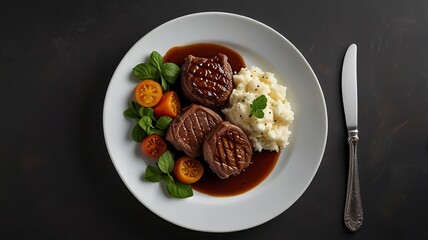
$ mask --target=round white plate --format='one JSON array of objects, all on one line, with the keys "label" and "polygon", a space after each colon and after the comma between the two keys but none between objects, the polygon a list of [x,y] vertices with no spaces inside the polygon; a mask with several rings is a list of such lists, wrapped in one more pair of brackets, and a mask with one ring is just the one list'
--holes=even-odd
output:
[{"label": "round white plate", "polygon": [[[183,16],[160,25],[140,39],[128,52],[121,61],[113,75],[105,97],[103,117],[104,136],[110,156],[120,176],[128,188],[143,205],[162,218],[177,225],[190,229],[209,232],[227,232],[247,229],[264,223],[279,215],[292,205],[305,191],[314,177],[323,156],[327,138],[327,115],[325,101],[318,81],[313,71],[301,53],[283,36],[268,26],[247,17],[228,13],[214,12],[207,12]],[[255,65],[266,71],[273,72],[280,82],[288,87],[287,96],[296,115],[291,127],[290,143],[282,153],[274,170],[264,181],[255,188],[241,195],[230,197],[214,197],[194,191],[194,196],[186,199],[175,199],[167,197],[162,184],[149,182],[142,180],[148,161],[144,160],[138,146],[131,138],[131,131],[136,121],[124,118],[123,112],[131,100],[131,94],[137,83],[131,75],[132,68],[146,59],[154,49],[163,56],[171,47],[199,42],[208,42],[217,43],[232,48],[242,55],[248,67]]]}]

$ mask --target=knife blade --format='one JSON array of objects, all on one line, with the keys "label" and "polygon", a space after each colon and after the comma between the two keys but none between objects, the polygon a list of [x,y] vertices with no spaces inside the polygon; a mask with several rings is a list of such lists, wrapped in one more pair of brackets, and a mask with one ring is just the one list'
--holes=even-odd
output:
[{"label": "knife blade", "polygon": [[344,221],[347,228],[352,231],[356,231],[361,228],[363,220],[363,211],[361,198],[359,176],[358,172],[357,151],[357,147],[359,139],[358,134],[358,102],[357,79],[357,47],[355,44],[351,44],[347,50],[344,58],[342,70],[342,95],[345,117],[348,132],[349,156],[349,165],[346,197],[345,202],[344,217]]},{"label": "knife blade", "polygon": [[343,64],[342,75],[342,93],[344,109],[346,122],[348,131],[357,130],[358,128],[358,105],[357,82],[357,47],[354,43],[348,47],[346,52]]}]

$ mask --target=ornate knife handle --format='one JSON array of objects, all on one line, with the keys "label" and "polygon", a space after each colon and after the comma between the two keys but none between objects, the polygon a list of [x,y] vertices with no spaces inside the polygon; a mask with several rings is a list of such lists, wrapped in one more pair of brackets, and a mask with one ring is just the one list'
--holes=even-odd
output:
[{"label": "ornate knife handle", "polygon": [[360,190],[357,157],[357,146],[359,138],[358,137],[358,130],[348,131],[348,140],[350,153],[348,178],[347,186],[347,190],[344,214],[344,220],[345,224],[350,231],[355,231],[359,230],[362,225],[363,219],[363,211]]}]

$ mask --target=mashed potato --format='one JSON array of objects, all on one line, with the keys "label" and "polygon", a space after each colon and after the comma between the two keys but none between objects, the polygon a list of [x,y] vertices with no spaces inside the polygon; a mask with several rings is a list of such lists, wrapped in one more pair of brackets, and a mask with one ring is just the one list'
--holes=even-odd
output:
[{"label": "mashed potato", "polygon": [[[274,151],[278,151],[284,148],[288,143],[288,138],[291,133],[288,128],[290,123],[294,120],[294,114],[289,103],[286,99],[286,87],[277,83],[277,79],[275,78],[273,73],[263,72],[259,67],[252,67],[250,68],[242,68],[238,74],[233,76],[235,88],[232,92],[229,101],[230,107],[223,110],[227,120],[242,128],[249,138],[252,143],[253,147],[256,151],[269,150]],[[259,118],[251,116],[251,110],[250,106],[258,96],[265,95],[267,99],[267,107],[263,110],[264,114],[264,118]]]}]

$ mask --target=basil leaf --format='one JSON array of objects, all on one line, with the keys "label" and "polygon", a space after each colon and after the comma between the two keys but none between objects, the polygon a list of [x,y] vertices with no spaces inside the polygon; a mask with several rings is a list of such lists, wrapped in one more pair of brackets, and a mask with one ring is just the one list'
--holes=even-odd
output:
[{"label": "basil leaf", "polygon": [[124,113],[125,117],[127,117],[133,119],[139,120],[140,119],[140,115],[137,113],[136,115],[135,110],[134,112],[132,108],[129,108],[125,110]]},{"label": "basil leaf", "polygon": [[146,63],[143,63],[139,64],[132,69],[132,74],[137,78],[141,80],[150,79],[157,79],[160,73],[160,71],[156,67]]},{"label": "basil leaf", "polygon": [[174,182],[174,179],[172,175],[170,174],[166,174],[166,177],[164,174],[165,178],[164,179],[167,183]]},{"label": "basil leaf", "polygon": [[168,84],[164,77],[163,76],[162,74],[161,77],[161,87],[163,91],[164,92],[168,91]]},{"label": "basil leaf", "polygon": [[136,142],[141,142],[147,135],[144,129],[137,123],[134,127],[132,131],[132,139]]},{"label": "basil leaf", "polygon": [[138,111],[138,112],[141,117],[145,116],[144,112],[146,108],[147,107],[141,106]]},{"label": "basil leaf", "polygon": [[143,129],[146,131],[150,128],[153,128],[152,121],[152,119],[148,116],[142,116],[142,118],[140,119],[138,123],[141,127]]},{"label": "basil leaf", "polygon": [[188,184],[184,184],[180,182],[176,181],[177,182],[167,182],[166,187],[167,187],[167,191],[170,196],[177,198],[187,198],[193,196],[193,191],[190,185]]},{"label": "basil leaf", "polygon": [[163,180],[164,178],[164,174],[160,171],[158,167],[153,167],[155,166],[148,165],[146,168],[145,174],[144,177],[147,181],[154,182],[159,182]]},{"label": "basil leaf", "polygon": [[172,84],[176,81],[178,77],[180,72],[180,69],[176,64],[168,62],[164,64],[162,69],[161,70],[161,76],[168,82]]},{"label": "basil leaf", "polygon": [[167,116],[163,116],[159,118],[155,126],[155,128],[157,128],[161,130],[163,130],[167,129],[169,125],[172,120],[172,118]]},{"label": "basil leaf", "polygon": [[158,162],[158,166],[161,171],[168,174],[172,172],[174,167],[174,162],[172,154],[169,150],[167,150],[159,157]]},{"label": "basil leaf", "polygon": [[157,119],[155,115],[154,116],[154,112],[153,108],[146,107],[148,108],[145,108],[143,112],[144,116],[149,116],[153,121],[157,121]]},{"label": "basil leaf", "polygon": [[150,65],[151,65],[157,68],[159,72],[160,72],[163,67],[163,59],[161,55],[158,52],[154,51],[153,51],[150,56],[149,61]]},{"label": "basil leaf", "polygon": [[163,130],[158,129],[154,128],[148,128],[147,130],[147,134],[150,135],[155,134],[159,135],[163,137],[165,136],[165,131]]},{"label": "basil leaf", "polygon": [[[136,102],[132,101],[131,103],[131,107],[132,111],[136,114],[139,114],[139,111],[140,107]],[[141,115],[140,116],[141,118]]]}]

